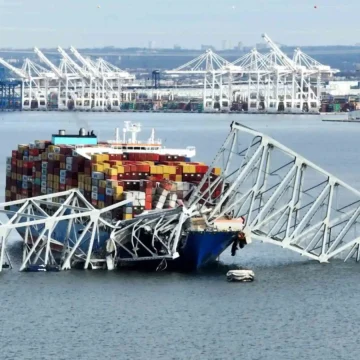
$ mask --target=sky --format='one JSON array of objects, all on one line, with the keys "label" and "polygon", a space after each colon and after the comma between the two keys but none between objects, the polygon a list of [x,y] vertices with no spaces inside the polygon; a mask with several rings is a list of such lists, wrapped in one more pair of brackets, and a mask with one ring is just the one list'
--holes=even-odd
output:
[{"label": "sky", "polygon": [[266,33],[275,41],[281,44],[302,46],[307,45],[351,45],[360,42],[359,18],[360,10],[360,2],[356,0],[301,0],[297,1],[289,0],[142,0],[0,0],[0,48],[5,47],[22,48],[68,46],[72,45],[79,48],[111,46],[120,47],[148,47],[151,40],[154,47],[172,48],[175,43],[184,48],[200,49],[201,44],[212,45],[221,50],[223,40],[228,40],[233,47],[240,41],[248,47],[262,42],[261,34]]}]

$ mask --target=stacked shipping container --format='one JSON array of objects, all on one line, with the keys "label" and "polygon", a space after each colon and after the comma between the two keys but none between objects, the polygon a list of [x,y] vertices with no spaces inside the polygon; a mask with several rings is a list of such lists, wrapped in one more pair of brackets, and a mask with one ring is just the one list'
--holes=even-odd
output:
[{"label": "stacked shipping container", "polygon": [[[92,155],[91,160],[77,155],[74,147],[65,145],[55,146],[49,141],[36,141],[28,145],[19,145],[17,150],[13,151],[11,157],[7,158],[6,187],[6,201],[16,200],[78,188],[92,205],[98,208],[103,208],[128,198],[133,198],[131,204],[117,210],[112,216],[118,219],[131,219],[145,210],[169,208],[176,207],[180,200],[185,200],[192,188],[200,182],[208,170],[208,166],[202,163],[190,162],[190,159],[180,156],[147,153],[99,154]],[[211,170],[213,179],[220,175],[220,168],[215,168]],[[219,185],[212,196],[216,197],[220,196],[221,186]]]}]

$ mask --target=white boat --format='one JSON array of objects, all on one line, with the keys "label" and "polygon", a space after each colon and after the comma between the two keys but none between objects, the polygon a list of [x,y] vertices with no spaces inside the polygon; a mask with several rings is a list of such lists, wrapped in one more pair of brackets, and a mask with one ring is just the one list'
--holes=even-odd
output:
[{"label": "white boat", "polygon": [[255,275],[253,271],[251,270],[229,270],[227,274],[227,280],[230,282],[234,281],[243,282],[250,282],[254,281]]}]

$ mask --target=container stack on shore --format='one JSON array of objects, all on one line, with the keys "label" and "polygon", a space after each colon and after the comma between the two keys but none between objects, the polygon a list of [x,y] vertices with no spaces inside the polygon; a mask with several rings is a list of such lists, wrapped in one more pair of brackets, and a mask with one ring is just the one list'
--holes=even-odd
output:
[{"label": "container stack on shore", "polygon": [[[193,187],[197,185],[210,168],[203,163],[193,162],[188,158],[171,155],[162,155],[151,153],[95,154],[89,159],[79,156],[73,146],[60,145],[55,147],[50,141],[39,141],[26,145],[19,145],[17,150],[12,151],[12,156],[7,159],[6,186],[6,201],[18,200],[78,188],[87,200],[96,208],[103,208],[129,198],[133,199],[131,203],[119,209],[112,215],[116,218],[126,220],[131,219],[146,210],[173,208],[182,204],[182,201],[187,199]],[[211,172],[212,180],[220,175],[220,168],[214,168]],[[221,184],[214,190],[213,197],[219,197],[221,190]]]}]

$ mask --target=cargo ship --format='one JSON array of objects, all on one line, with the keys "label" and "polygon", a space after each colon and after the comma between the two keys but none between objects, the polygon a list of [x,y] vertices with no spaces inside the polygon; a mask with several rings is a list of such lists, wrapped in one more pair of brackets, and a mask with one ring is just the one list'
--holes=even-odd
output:
[{"label": "cargo ship", "polygon": [[[176,210],[187,204],[193,190],[210,171],[210,179],[217,179],[221,174],[221,168],[210,168],[204,163],[191,161],[196,154],[196,148],[192,146],[181,149],[166,148],[152,130],[150,138],[141,142],[137,137],[142,125],[125,122],[122,140],[119,135],[119,128],[115,129],[115,140],[100,141],[94,132],[81,128],[78,134],[67,134],[65,130],[59,130],[57,134],[53,134],[51,140],[37,140],[28,144],[19,144],[17,150],[12,150],[12,156],[7,158],[6,179],[6,202],[49,194],[53,194],[76,188],[94,208],[104,209],[130,197],[131,203],[111,211],[111,221],[117,223],[128,222],[144,214],[150,213],[159,216],[166,210]],[[220,219],[209,232],[203,218],[199,217],[190,221],[176,250],[178,255],[170,263],[168,268],[191,271],[196,270],[216,260],[222,252],[232,244],[243,246],[247,242],[239,240],[239,232],[243,228],[244,218],[228,222],[226,218]],[[51,236],[51,248],[60,255],[64,247],[69,220],[58,223]],[[99,230],[99,236],[94,246],[94,251],[106,251],[106,241],[109,237],[109,230],[104,228]],[[120,246],[117,250],[117,257],[122,260],[132,259]],[[220,183],[214,190],[212,196],[217,199],[226,185]],[[37,237],[43,228],[39,225],[37,229],[31,229],[33,240]],[[142,240],[146,246],[151,246],[151,238],[147,239],[145,234]],[[18,233],[25,238],[26,228],[17,228]],[[11,205],[9,211],[19,211],[19,205]],[[148,258],[136,263],[137,266],[148,264]],[[83,224],[76,224],[80,231]],[[32,243],[26,245],[31,247]]]}]

